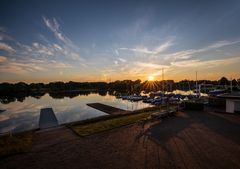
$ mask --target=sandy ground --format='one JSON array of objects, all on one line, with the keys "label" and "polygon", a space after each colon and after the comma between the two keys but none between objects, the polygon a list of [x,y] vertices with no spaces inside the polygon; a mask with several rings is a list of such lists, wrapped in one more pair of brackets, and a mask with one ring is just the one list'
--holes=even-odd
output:
[{"label": "sandy ground", "polygon": [[71,168],[80,168],[89,169],[93,168],[104,169],[140,169],[144,168],[149,169],[161,168],[166,169],[240,169],[240,115],[234,115],[200,112],[178,112],[176,116],[161,121],[155,121],[151,123],[131,125],[105,132],[82,138],[74,134],[71,130],[64,127],[44,132],[39,132],[35,133],[34,138],[32,152],[30,153],[13,156],[0,160],[0,168],[36,169]]}]

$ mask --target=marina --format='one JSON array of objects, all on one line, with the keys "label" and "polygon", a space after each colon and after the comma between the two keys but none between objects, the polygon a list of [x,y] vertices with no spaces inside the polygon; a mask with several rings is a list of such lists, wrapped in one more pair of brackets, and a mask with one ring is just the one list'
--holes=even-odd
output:
[{"label": "marina", "polygon": [[98,94],[79,95],[75,97],[70,98],[66,96],[62,98],[54,98],[49,95],[49,93],[37,98],[31,97],[27,97],[23,100],[17,99],[8,103],[4,102],[0,103],[0,108],[6,111],[0,112],[0,133],[17,132],[25,131],[39,128],[40,110],[43,108],[49,107],[53,109],[59,125],[92,118],[100,116],[107,115],[107,113],[88,106],[87,103],[100,103],[114,107],[121,110],[132,111],[144,108],[151,106],[151,105],[145,103],[139,102],[131,102],[127,100],[118,99],[114,96],[108,95],[102,96]]}]

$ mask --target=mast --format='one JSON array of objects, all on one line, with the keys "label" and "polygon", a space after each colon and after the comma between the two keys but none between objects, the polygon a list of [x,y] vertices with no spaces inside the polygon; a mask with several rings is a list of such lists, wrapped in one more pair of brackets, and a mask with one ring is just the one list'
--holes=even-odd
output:
[{"label": "mast", "polygon": [[197,75],[198,72],[196,70],[196,94],[198,97],[198,88]]},{"label": "mast", "polygon": [[164,68],[162,68],[162,90],[164,93]]}]

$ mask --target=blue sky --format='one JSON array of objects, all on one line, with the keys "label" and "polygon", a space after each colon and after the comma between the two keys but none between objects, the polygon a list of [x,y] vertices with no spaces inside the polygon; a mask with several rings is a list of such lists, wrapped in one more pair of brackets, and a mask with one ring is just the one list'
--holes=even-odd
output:
[{"label": "blue sky", "polygon": [[104,81],[130,79],[137,79],[146,80],[148,76],[154,76],[157,81],[161,79],[162,68],[164,68],[166,79],[178,80],[195,78],[195,71],[198,71],[199,79],[218,79],[222,76],[229,78],[240,78],[240,21],[240,1],[236,0],[188,1],[169,0],[165,1],[119,1],[115,0],[103,1],[92,0],[80,1],[64,0],[40,1],[23,1],[2,0],[0,8],[0,81],[14,82],[19,81],[32,82],[67,81]]}]

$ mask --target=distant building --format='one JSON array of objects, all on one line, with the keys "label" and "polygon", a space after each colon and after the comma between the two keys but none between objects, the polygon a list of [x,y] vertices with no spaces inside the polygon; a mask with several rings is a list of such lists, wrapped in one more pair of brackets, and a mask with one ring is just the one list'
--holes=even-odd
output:
[{"label": "distant building", "polygon": [[228,94],[224,94],[218,95],[218,98],[222,98],[226,100],[226,112],[229,113],[240,113],[240,93],[226,93]]}]

